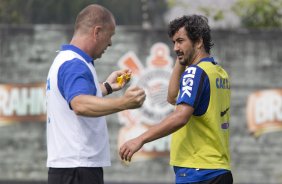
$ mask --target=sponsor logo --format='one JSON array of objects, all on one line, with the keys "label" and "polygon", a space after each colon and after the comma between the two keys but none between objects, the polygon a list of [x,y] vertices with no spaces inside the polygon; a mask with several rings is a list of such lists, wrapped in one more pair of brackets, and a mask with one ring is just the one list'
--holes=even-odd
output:
[{"label": "sponsor logo", "polygon": [[227,121],[226,123],[222,123],[221,126],[222,129],[228,129],[229,127],[229,123]]},{"label": "sponsor logo", "polygon": [[275,89],[271,90],[264,90],[253,93],[248,97],[247,108],[247,118],[248,128],[251,133],[255,136],[257,137],[265,133],[277,131],[282,131],[282,89]]},{"label": "sponsor logo", "polygon": [[196,67],[188,67],[186,70],[187,73],[183,76],[182,85],[182,93],[181,97],[182,99],[184,95],[188,95],[186,96],[191,97],[191,93],[193,88],[192,87],[194,82],[193,80],[195,76],[196,71]]},{"label": "sponsor logo", "polygon": [[227,109],[221,112],[220,111],[220,116],[223,117],[229,110],[229,106]]},{"label": "sponsor logo", "polygon": [[[131,69],[132,73],[131,83],[143,88],[147,94],[146,99],[142,107],[138,109],[122,111],[123,112],[118,113],[120,123],[124,126],[119,131],[118,145],[120,145],[126,141],[141,134],[157,123],[158,123],[165,117],[172,112],[174,107],[167,102],[167,90],[172,68],[172,57],[171,59],[168,46],[163,43],[156,43],[151,47],[150,54],[146,60],[147,67],[144,66],[134,52],[128,52],[118,61],[120,68],[127,68]],[[169,147],[170,137],[168,136],[144,145],[142,149],[134,155],[134,160],[140,160],[169,155]]]},{"label": "sponsor logo", "polygon": [[222,89],[230,89],[230,84],[228,80],[229,79],[223,78],[216,78],[216,87]]},{"label": "sponsor logo", "polygon": [[46,91],[49,91],[50,89],[50,79],[48,78],[46,82]]},{"label": "sponsor logo", "polygon": [[5,124],[13,122],[31,122],[46,121],[46,112],[45,89],[45,83],[37,83],[35,84],[0,84],[0,124]]}]

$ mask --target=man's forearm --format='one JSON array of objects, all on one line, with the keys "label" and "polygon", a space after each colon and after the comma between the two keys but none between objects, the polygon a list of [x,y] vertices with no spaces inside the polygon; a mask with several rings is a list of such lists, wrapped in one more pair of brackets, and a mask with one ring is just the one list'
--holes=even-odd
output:
[{"label": "man's forearm", "polygon": [[147,131],[141,135],[140,136],[140,140],[141,138],[143,144],[147,143],[166,136],[176,131],[185,125],[188,121],[190,117],[193,112],[193,108],[189,107],[185,107],[185,109],[177,110],[172,113],[166,118],[158,124],[157,124],[152,127]]},{"label": "man's forearm", "polygon": [[79,95],[74,98],[71,102],[71,106],[73,110],[77,115],[86,116],[97,117],[106,115],[121,111],[126,109],[125,104],[123,101],[123,98],[102,98],[89,95]]},{"label": "man's forearm", "polygon": [[172,104],[174,105],[176,103],[176,99],[178,94],[179,88],[179,86],[181,75],[184,71],[185,70],[185,66],[180,65],[180,64],[177,60],[174,67],[170,79],[168,89],[167,101]]}]

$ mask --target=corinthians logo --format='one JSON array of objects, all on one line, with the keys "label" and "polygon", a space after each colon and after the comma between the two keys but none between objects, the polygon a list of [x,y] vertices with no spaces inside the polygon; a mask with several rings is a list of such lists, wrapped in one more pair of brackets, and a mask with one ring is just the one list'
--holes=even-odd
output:
[{"label": "corinthians logo", "polygon": [[[123,126],[120,131],[118,141],[120,145],[126,141],[139,135],[145,131],[151,126],[159,122],[173,111],[173,106],[166,101],[168,84],[172,68],[172,57],[171,59],[168,46],[163,43],[156,43],[151,47],[149,55],[146,60],[146,69],[142,64],[134,52],[127,52],[118,62],[121,68],[129,68],[132,72],[132,80],[131,78],[132,85],[136,85],[143,88],[146,93],[146,100],[141,108],[133,110],[128,110],[118,113],[119,119]],[[133,159],[138,159],[151,158],[161,156],[168,156],[169,146],[169,137],[166,137],[144,145],[142,149],[135,155]]]},{"label": "corinthians logo", "polygon": [[141,116],[140,116],[142,123],[152,125],[159,121],[172,111],[172,106],[167,103],[166,100],[167,90],[170,74],[168,71],[160,69],[151,69],[153,70],[148,69],[150,70],[144,72],[137,81],[137,85],[145,89],[147,97],[146,100],[141,108],[139,112],[140,112]]}]

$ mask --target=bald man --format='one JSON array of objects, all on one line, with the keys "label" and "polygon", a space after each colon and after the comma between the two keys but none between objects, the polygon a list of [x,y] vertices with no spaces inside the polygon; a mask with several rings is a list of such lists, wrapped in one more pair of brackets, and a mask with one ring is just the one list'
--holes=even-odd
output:
[{"label": "bald man", "polygon": [[142,105],[145,99],[145,93],[143,89],[136,87],[129,87],[122,96],[114,98],[104,98],[104,96],[110,94],[123,88],[128,81],[126,78],[121,85],[117,83],[117,77],[132,73],[128,70],[113,71],[106,81],[100,84],[98,80],[94,63],[96,58],[100,58],[106,49],[112,44],[111,39],[115,32],[115,20],[111,12],[102,6],[93,4],[86,7],[78,15],[75,24],[75,28],[73,37],[69,44],[62,46],[51,67],[48,74],[46,87],[47,109],[47,148],[48,152],[47,165],[49,167],[48,178],[48,184],[103,184],[103,167],[111,165],[110,157],[108,133],[105,115],[115,113],[124,110],[138,108]]}]

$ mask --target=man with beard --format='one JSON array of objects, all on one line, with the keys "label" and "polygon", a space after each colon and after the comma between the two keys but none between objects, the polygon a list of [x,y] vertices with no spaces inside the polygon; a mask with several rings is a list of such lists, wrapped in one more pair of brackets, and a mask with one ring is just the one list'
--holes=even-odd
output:
[{"label": "man with beard", "polygon": [[176,183],[196,183],[207,184],[211,183],[222,184],[232,184],[233,180],[230,168],[229,137],[230,101],[230,87],[228,74],[222,67],[218,65],[210,54],[210,50],[213,45],[211,39],[210,30],[207,18],[199,15],[194,15],[190,16],[186,16],[173,20],[169,25],[168,33],[173,42],[177,58],[170,80],[168,92],[168,102],[176,105],[176,110],[158,124],[152,127],[146,132],[122,145],[120,149],[120,155],[123,160],[130,161],[134,153],[140,149],[144,144],[165,136],[172,134],[170,163],[174,168],[176,179]]}]

